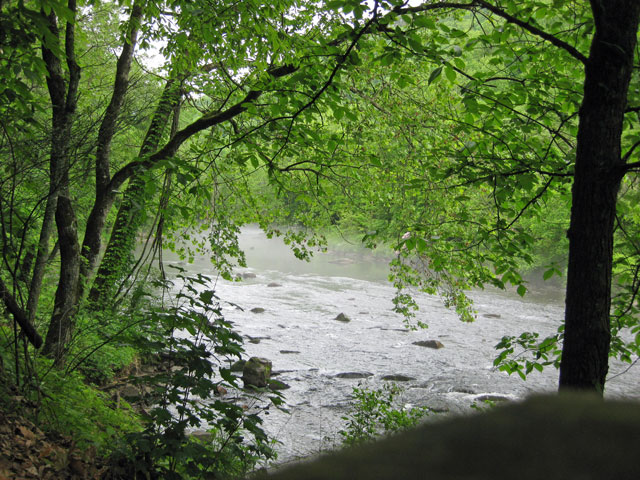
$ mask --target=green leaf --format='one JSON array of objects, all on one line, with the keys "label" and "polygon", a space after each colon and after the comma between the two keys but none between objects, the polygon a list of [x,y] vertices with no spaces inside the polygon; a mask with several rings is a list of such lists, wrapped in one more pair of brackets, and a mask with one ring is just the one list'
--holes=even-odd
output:
[{"label": "green leaf", "polygon": [[522,284],[518,286],[517,291],[518,295],[522,297],[526,294],[527,290],[527,288],[523,285]]},{"label": "green leaf", "polygon": [[444,68],[445,72],[445,75],[449,81],[453,83],[455,80],[457,75],[455,71],[455,70],[448,66]]},{"label": "green leaf", "polygon": [[429,85],[439,77],[442,72],[443,68],[442,66],[437,68],[432,71],[429,77],[428,82]]}]

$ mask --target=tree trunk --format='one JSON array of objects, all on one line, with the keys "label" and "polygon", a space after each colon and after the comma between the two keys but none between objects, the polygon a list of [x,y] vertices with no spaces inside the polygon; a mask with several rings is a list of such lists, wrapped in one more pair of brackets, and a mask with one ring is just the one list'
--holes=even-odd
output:
[{"label": "tree trunk", "polygon": [[[49,198],[57,197],[55,215],[61,258],[60,276],[55,298],[54,309],[43,349],[45,354],[52,355],[58,364],[62,359],[62,354],[72,330],[72,314],[75,308],[78,276],[79,256],[75,215],[69,192],[69,171],[70,167],[69,148],[71,141],[71,133],[77,104],[78,88],[81,70],[76,61],[75,54],[75,18],[66,23],[64,47],[68,73],[65,73],[56,54],[43,45],[43,57],[48,71],[47,84],[52,105],[52,123]],[[47,18],[51,34],[56,38],[60,36],[54,11]],[[75,16],[76,8],[76,0],[68,0],[68,8]],[[34,309],[28,313],[35,316],[35,303]]]},{"label": "tree trunk", "polygon": [[633,0],[616,0],[608,1],[592,0],[592,6],[596,28],[585,72],[584,97],[581,105],[572,200],[571,221],[568,235],[570,244],[567,282],[564,341],[560,373],[560,389],[592,390],[602,394],[608,369],[608,360],[610,345],[610,318],[613,235],[617,196],[621,178],[621,137],[624,113],[627,106],[627,92],[631,76],[640,12],[640,2]]},{"label": "tree trunk", "polygon": [[56,211],[56,222],[60,243],[61,266],[58,287],[56,293],[53,313],[43,348],[43,354],[53,357],[57,364],[62,362],[68,345],[71,339],[74,324],[73,319],[77,306],[77,299],[76,295],[79,276],[80,260],[76,218],[71,200],[66,196],[60,195],[58,199],[58,207]]},{"label": "tree trunk", "polygon": [[99,130],[97,145],[95,174],[96,178],[96,195],[94,205],[87,220],[82,248],[82,255],[85,261],[81,262],[81,279],[78,285],[78,298],[83,296],[85,286],[89,283],[97,264],[101,248],[101,241],[106,219],[111,208],[115,197],[114,189],[110,184],[111,179],[110,170],[111,144],[115,133],[116,123],[124,101],[129,81],[129,75],[141,19],[143,14],[142,2],[135,1],[130,17],[128,33],[123,44],[121,55],[118,60],[112,96]]},{"label": "tree trunk", "polygon": [[[120,277],[127,272],[123,271],[129,262],[129,257],[135,246],[135,236],[144,219],[144,186],[145,182],[140,173],[136,172],[129,180],[129,184],[125,192],[123,201],[119,209],[103,259],[88,298],[92,305],[99,308],[102,302],[106,299]],[[138,155],[142,158],[156,150],[169,120],[171,113],[179,102],[181,95],[179,82],[171,79],[167,82]]]}]

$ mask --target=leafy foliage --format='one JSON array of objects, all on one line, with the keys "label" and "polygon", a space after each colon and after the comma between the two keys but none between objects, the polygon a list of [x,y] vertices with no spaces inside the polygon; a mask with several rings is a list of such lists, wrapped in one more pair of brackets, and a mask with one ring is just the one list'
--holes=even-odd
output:
[{"label": "leafy foliage", "polygon": [[371,441],[377,437],[394,433],[416,426],[422,418],[429,414],[429,409],[425,407],[409,407],[398,405],[399,396],[403,390],[395,384],[385,384],[381,389],[353,388],[353,403],[350,412],[342,418],[347,422],[346,429],[339,431],[345,445],[356,445]]},{"label": "leafy foliage", "polygon": [[[126,460],[123,469],[129,475],[143,474],[155,478],[200,478],[204,472],[237,476],[251,470],[257,462],[275,457],[269,440],[260,426],[262,421],[257,414],[246,412],[241,404],[215,397],[228,389],[238,389],[237,381],[228,368],[233,357],[240,358],[242,351],[242,339],[221,315],[219,300],[213,291],[207,288],[209,280],[206,276],[185,277],[179,274],[176,280],[184,284],[172,297],[172,306],[149,311],[149,321],[145,324],[146,334],[139,338],[138,348],[150,355],[160,355],[168,365],[167,371],[161,372],[143,380],[151,389],[151,394],[155,399],[152,407],[145,417],[143,430],[127,435],[128,446],[123,453]],[[189,435],[189,431],[205,427],[210,436],[205,440],[199,440]],[[277,396],[273,401],[279,404]]]}]

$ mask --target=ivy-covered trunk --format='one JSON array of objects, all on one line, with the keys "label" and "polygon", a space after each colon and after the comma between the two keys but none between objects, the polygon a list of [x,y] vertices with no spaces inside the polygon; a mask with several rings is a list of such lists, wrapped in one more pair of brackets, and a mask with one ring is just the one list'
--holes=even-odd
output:
[{"label": "ivy-covered trunk", "polygon": [[[124,275],[127,268],[130,264],[129,259],[135,247],[135,239],[138,231],[145,219],[145,189],[144,168],[134,172],[130,179],[117,215],[105,253],[89,295],[90,304],[98,308],[108,298],[119,278]],[[170,79],[166,84],[139,153],[139,157],[143,158],[156,150],[173,112],[181,97],[180,82]]]},{"label": "ivy-covered trunk", "polygon": [[580,112],[570,229],[568,235],[570,244],[567,283],[564,342],[560,372],[560,389],[574,389],[593,390],[602,394],[608,369],[608,361],[610,346],[610,320],[613,235],[618,190],[625,170],[621,150],[621,137],[624,114],[627,107],[627,94],[632,70],[640,12],[640,2],[633,0],[600,1],[592,0],[596,29],[585,71],[584,95]]}]

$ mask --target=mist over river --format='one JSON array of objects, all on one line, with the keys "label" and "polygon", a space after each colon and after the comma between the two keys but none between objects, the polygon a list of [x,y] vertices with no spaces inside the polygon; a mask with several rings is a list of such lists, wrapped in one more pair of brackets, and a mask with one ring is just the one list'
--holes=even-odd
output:
[{"label": "mist over river", "polygon": [[[543,286],[533,289],[523,299],[514,293],[484,290],[471,292],[478,318],[473,324],[463,323],[434,296],[419,294],[416,299],[420,307],[417,318],[430,326],[427,330],[407,331],[401,316],[392,311],[393,286],[387,281],[388,265],[367,251],[317,253],[310,263],[298,261],[280,239],[269,239],[256,227],[246,227],[241,234],[240,243],[246,253],[248,267],[237,272],[256,275],[241,282],[216,281],[215,290],[219,297],[240,307],[223,304],[223,314],[244,337],[246,354],[271,359],[277,379],[291,386],[284,393],[288,414],[271,407],[267,401],[252,403],[250,408],[263,409],[264,429],[278,441],[279,463],[331,448],[340,441],[338,434],[354,386],[380,387],[386,375],[401,375],[412,378],[399,384],[404,388],[403,402],[415,406],[428,406],[438,411],[462,412],[487,394],[519,399],[534,392],[555,391],[558,371],[550,368],[541,373],[531,373],[526,382],[494,369],[492,363],[496,355],[494,347],[504,335],[516,335],[526,331],[540,332],[541,338],[555,332],[563,317],[563,291],[560,287]],[[640,367],[632,367],[625,374],[612,378],[630,366],[613,361],[610,368],[607,396],[640,397]],[[188,266],[165,253],[166,264],[178,263],[189,272],[215,276],[208,258],[199,258]],[[433,349],[412,344],[422,340],[438,340],[445,348]],[[342,323],[334,318],[342,312],[352,321]],[[348,372],[359,378],[339,378]],[[253,308],[264,309],[261,313],[250,312]]]}]

